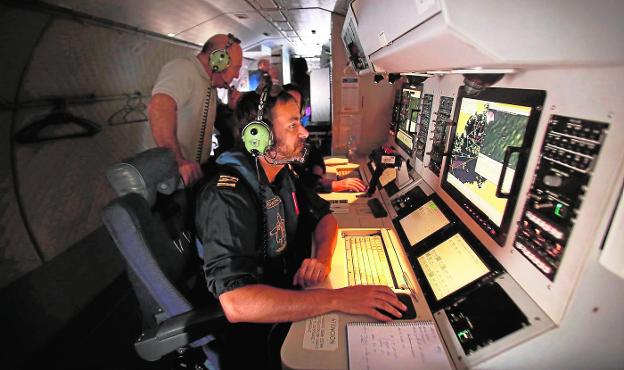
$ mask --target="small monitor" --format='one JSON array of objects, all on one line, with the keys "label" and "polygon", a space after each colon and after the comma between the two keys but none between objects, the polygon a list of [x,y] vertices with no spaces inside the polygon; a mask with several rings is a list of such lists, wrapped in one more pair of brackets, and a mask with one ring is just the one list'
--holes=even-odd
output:
[{"label": "small monitor", "polygon": [[442,178],[442,188],[489,234],[502,246],[506,237],[528,159],[528,151],[531,147],[545,97],[545,91],[495,88],[485,90],[475,97],[467,96],[461,88],[454,115],[456,126],[449,159]]},{"label": "small monitor", "polygon": [[401,94],[401,103],[398,126],[395,139],[397,145],[411,157],[413,150],[414,142],[417,129],[417,123],[420,104],[421,92],[420,90],[409,87],[403,87]]},{"label": "small monitor", "polygon": [[455,224],[457,219],[452,212],[436,194],[432,194],[426,197],[423,192],[423,198],[414,198],[400,210],[397,210],[398,216],[392,221],[400,240],[406,251],[411,254],[420,252],[424,245],[430,244],[432,238],[435,239],[437,235],[450,228]]},{"label": "small monitor", "polygon": [[417,123],[419,111],[418,109],[412,109],[409,118],[409,126],[408,128],[410,133],[417,133]]},{"label": "small monitor", "polygon": [[357,72],[369,69],[370,63],[368,58],[362,46],[362,44],[358,36],[357,23],[356,19],[350,6],[349,8],[343,25],[343,28],[341,34],[341,38],[345,47],[349,60],[353,68]]},{"label": "small monitor", "polygon": [[467,294],[485,283],[490,281],[502,271],[502,267],[480,242],[466,229],[458,224],[439,232],[416,249],[408,252],[410,261],[418,278],[427,302],[433,311],[446,307],[455,303]]},{"label": "small monitor", "polygon": [[455,234],[437,246],[417,258],[420,267],[437,300],[441,300],[479,278],[490,272],[490,270],[460,234]]},{"label": "small monitor", "polygon": [[399,223],[403,231],[410,246],[415,246],[423,240],[450,223],[449,219],[444,214],[439,207],[432,199],[423,205],[417,208],[405,216],[399,219]]}]

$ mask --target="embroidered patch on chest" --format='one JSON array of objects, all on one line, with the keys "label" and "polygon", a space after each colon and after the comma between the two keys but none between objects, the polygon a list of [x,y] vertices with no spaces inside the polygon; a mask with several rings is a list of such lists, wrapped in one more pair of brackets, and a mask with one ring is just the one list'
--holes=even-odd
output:
[{"label": "embroidered patch on chest", "polygon": [[271,209],[277,206],[281,203],[281,199],[278,197],[276,196],[272,198],[267,200],[266,201],[266,209]]}]

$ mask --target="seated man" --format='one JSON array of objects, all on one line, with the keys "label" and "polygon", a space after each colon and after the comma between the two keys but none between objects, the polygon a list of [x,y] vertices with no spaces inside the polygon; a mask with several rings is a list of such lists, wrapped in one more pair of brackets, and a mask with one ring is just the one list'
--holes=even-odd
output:
[{"label": "seated man", "polygon": [[[366,186],[361,179],[355,178],[348,178],[340,180],[333,180],[325,177],[326,169],[322,155],[316,147],[310,145],[310,152],[306,161],[302,164],[298,164],[294,165],[294,169],[298,173],[305,184],[318,192],[341,192],[345,191],[362,192],[366,190]],[[299,106],[300,112],[303,108],[303,103],[305,99],[303,92],[297,85],[291,84],[287,84],[282,88],[293,97]]]},{"label": "seated man", "polygon": [[[204,269],[209,290],[219,301],[230,324],[220,338],[226,348],[222,353],[222,366],[236,368],[267,368],[266,334],[272,329],[268,323],[282,323],[302,320],[334,311],[366,315],[385,322],[392,319],[377,310],[383,310],[397,317],[406,309],[391,289],[384,286],[356,286],[333,290],[329,289],[297,290],[324,281],[330,272],[332,256],[337,238],[337,224],[329,209],[329,205],[297,179],[286,164],[301,159],[308,133],[301,124],[298,105],[290,95],[282,92],[275,98],[270,98],[265,106],[266,115],[271,122],[275,143],[262,153],[254,157],[242,148],[226,152],[219,157],[217,175],[206,186],[199,197],[196,218],[197,233],[204,246]],[[313,238],[316,252],[311,257],[309,246]],[[248,99],[244,96],[239,104],[244,104]],[[255,117],[255,112],[248,112],[247,116]],[[227,351],[234,347],[238,351]]]}]

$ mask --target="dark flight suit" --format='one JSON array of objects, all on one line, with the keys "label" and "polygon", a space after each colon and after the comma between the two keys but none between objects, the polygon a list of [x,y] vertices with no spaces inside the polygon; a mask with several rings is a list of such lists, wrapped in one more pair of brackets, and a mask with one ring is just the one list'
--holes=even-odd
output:
[{"label": "dark flight suit", "polygon": [[[254,159],[246,153],[230,150],[219,157],[217,174],[205,186],[198,200],[196,218],[197,234],[204,246],[204,268],[208,290],[217,298],[223,293],[246,285],[258,283],[294,290],[292,279],[304,258],[310,257],[312,234],[320,219],[330,213],[329,204],[300,182],[286,166],[280,171],[271,185],[259,186]],[[228,367],[245,366],[252,364],[257,368],[263,359],[253,358],[266,356],[266,335],[272,326],[260,324],[231,324],[220,339],[226,347],[240,348],[239,353],[225,354]],[[258,164],[259,174],[265,185],[267,180],[262,167]],[[260,206],[263,202],[267,205],[264,213]],[[267,220],[265,227],[264,216]]]}]

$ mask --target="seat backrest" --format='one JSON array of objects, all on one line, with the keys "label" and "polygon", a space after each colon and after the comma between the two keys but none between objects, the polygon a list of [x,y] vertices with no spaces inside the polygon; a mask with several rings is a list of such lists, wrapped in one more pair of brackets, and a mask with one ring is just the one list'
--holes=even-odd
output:
[{"label": "seat backrest", "polygon": [[159,148],[149,150],[112,167],[107,174],[112,186],[120,196],[109,203],[102,211],[103,221],[125,261],[129,278],[140,305],[143,316],[144,329],[152,327],[169,318],[192,310],[198,304],[197,299],[208,294],[192,294],[205,280],[201,277],[201,263],[195,247],[192,217],[188,207],[192,204],[184,190],[176,190],[176,184],[179,177],[175,160],[172,153],[165,149]]}]

